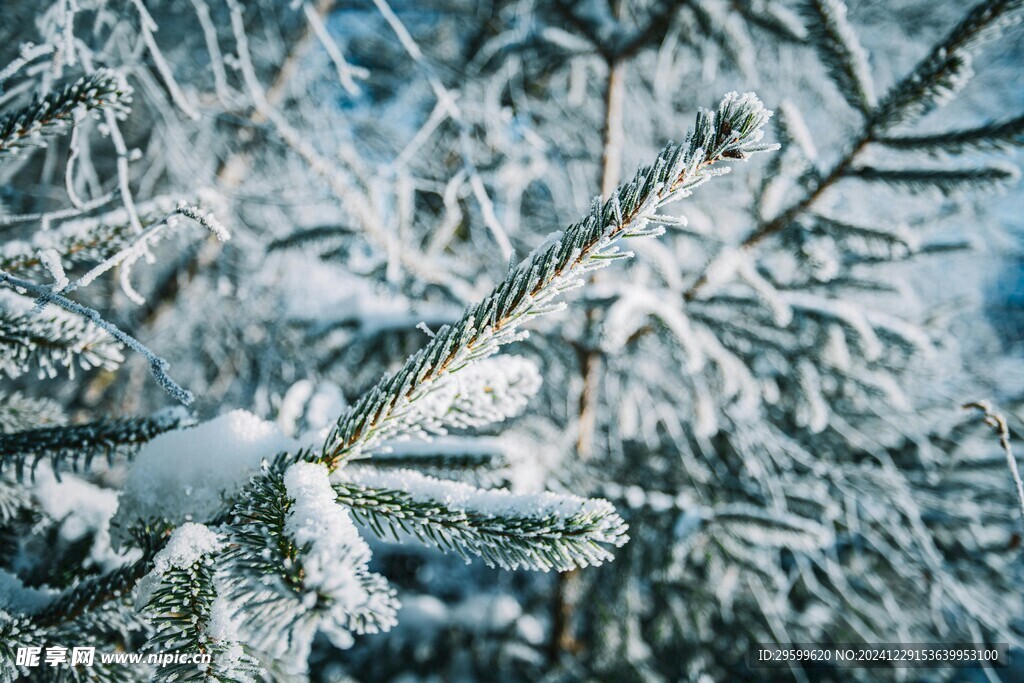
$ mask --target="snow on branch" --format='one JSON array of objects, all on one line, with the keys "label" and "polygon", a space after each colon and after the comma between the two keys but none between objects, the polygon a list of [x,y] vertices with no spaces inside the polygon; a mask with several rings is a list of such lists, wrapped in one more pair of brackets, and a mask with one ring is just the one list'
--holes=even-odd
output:
[{"label": "snow on branch", "polygon": [[518,495],[502,490],[483,490],[461,483],[438,479],[407,470],[380,472],[371,467],[353,467],[339,470],[333,478],[338,501],[350,508],[357,520],[365,523],[381,537],[405,532],[432,546],[459,554],[468,561],[470,555],[478,555],[490,566],[566,571],[579,567],[599,565],[613,557],[604,545],[622,546],[628,539],[625,524],[608,501],[547,493]]},{"label": "snow on branch", "polygon": [[508,273],[508,277],[480,302],[468,308],[459,322],[442,327],[428,344],[393,375],[385,377],[340,417],[323,446],[321,459],[335,469],[342,461],[365,456],[377,444],[407,430],[408,405],[429,395],[442,378],[496,352],[500,346],[522,338],[519,328],[532,317],[561,309],[560,294],[581,285],[585,274],[632,254],[618,250],[618,239],[659,235],[665,228],[650,225],[660,207],[688,195],[698,186],[727,170],[712,166],[728,159],[745,159],[755,153],[776,149],[760,143],[763,127],[771,115],[752,92],[741,96],[731,92],[722,100],[716,112],[702,110],[686,143],[665,146],[654,165],[640,169],[632,181],[619,187],[605,204],[595,199],[589,215],[544,244]]},{"label": "snow on branch", "polygon": [[70,464],[74,471],[88,470],[96,454],[105,454],[110,461],[115,452],[132,453],[140,446],[162,433],[181,427],[189,418],[182,408],[172,408],[147,417],[104,418],[88,424],[42,428],[5,434],[0,434],[0,473],[13,466],[17,480],[22,480],[27,466],[34,472],[40,461],[48,459],[56,476]]},{"label": "snow on branch", "polygon": [[[352,633],[374,633],[392,627],[398,607],[394,592],[382,577],[367,570],[370,551],[353,524],[348,512],[335,501],[326,466],[303,462],[290,465],[283,473],[273,466],[251,482],[241,502],[234,508],[225,576],[227,599],[245,608],[239,612],[239,627],[248,642],[275,657],[304,668],[315,633],[322,632],[338,647],[346,648],[352,645]],[[289,637],[281,638],[282,625],[288,629]]]},{"label": "snow on branch", "polygon": [[[168,542],[153,558],[153,568],[139,583],[135,601],[137,610],[150,614],[155,627],[144,648],[152,652],[186,651],[211,653],[212,659],[204,675],[215,680],[253,680],[249,674],[258,670],[255,660],[243,653],[241,645],[236,640],[235,625],[226,602],[218,595],[214,559],[223,549],[223,540],[211,529],[201,524],[186,523],[174,531]],[[156,680],[189,680],[197,672],[193,663],[172,663],[157,670]]]},{"label": "snow on branch", "polygon": [[41,144],[41,136],[62,132],[79,116],[94,109],[105,108],[119,115],[127,112],[127,105],[131,100],[131,89],[121,75],[112,70],[100,69],[90,75],[83,77],[59,90],[51,92],[23,108],[0,118],[0,157],[17,154],[21,148]]}]

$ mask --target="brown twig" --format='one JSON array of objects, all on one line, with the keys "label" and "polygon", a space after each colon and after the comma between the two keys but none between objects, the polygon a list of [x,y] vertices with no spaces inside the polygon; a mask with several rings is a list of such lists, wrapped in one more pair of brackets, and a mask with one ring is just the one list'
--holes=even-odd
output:
[{"label": "brown twig", "polygon": [[1024,524],[1024,487],[1015,457],[1012,451],[1009,429],[1004,415],[995,409],[989,401],[977,401],[964,404],[963,409],[976,409],[982,412],[984,421],[996,431],[1001,446],[1006,457],[1009,469],[1015,485],[1023,524]]}]

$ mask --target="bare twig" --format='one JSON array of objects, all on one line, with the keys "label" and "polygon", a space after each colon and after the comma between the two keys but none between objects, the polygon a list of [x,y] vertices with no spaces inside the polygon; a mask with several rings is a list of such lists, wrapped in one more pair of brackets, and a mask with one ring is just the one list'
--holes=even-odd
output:
[{"label": "bare twig", "polygon": [[973,408],[982,411],[985,423],[994,428],[998,436],[1000,444],[1005,454],[1010,472],[1014,481],[1022,518],[1022,524],[1024,524],[1024,487],[1016,460],[1012,451],[1009,429],[1005,417],[993,407],[989,401],[977,401],[964,404],[962,408],[969,409]]}]

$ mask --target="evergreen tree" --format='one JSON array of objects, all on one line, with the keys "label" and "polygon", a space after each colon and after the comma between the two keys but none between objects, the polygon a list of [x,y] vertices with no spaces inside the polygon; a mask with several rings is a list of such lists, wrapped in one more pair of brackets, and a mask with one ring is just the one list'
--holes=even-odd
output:
[{"label": "evergreen tree", "polygon": [[[0,359],[0,573],[0,676],[68,680],[239,680],[444,678],[581,680],[808,679],[810,671],[748,669],[746,647],[761,642],[964,641],[1021,645],[1019,483],[1005,420],[982,403],[1005,452],[959,404],[985,392],[1014,408],[976,318],[937,314],[949,299],[925,284],[938,267],[946,284],[979,279],[963,251],[1002,239],[993,191],[1013,186],[1024,121],[1012,96],[1021,1],[845,6],[841,0],[498,2],[368,3],[129,0],[59,0],[51,6],[14,3],[0,33]],[[30,667],[16,658],[25,645],[209,654],[209,663]],[[760,140],[770,126],[780,149],[732,177],[719,179],[733,161],[776,148]],[[870,681],[889,672],[851,670]],[[622,170],[646,163],[624,184]]]}]

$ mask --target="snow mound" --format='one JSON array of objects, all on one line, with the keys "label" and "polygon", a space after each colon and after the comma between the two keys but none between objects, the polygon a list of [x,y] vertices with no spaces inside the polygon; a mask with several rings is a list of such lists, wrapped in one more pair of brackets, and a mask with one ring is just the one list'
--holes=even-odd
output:
[{"label": "snow mound", "polygon": [[166,520],[174,525],[190,521],[208,522],[224,509],[224,501],[238,492],[259,469],[262,461],[271,459],[280,452],[297,449],[297,442],[285,436],[276,425],[243,410],[235,410],[193,427],[164,433],[147,444],[138,454],[120,496],[118,509],[112,522],[115,542],[122,541],[128,526],[140,520]]}]

